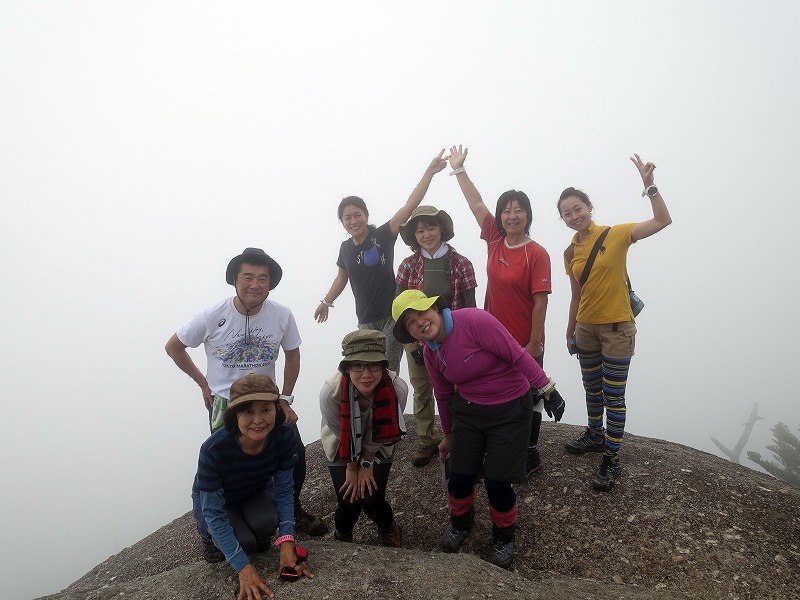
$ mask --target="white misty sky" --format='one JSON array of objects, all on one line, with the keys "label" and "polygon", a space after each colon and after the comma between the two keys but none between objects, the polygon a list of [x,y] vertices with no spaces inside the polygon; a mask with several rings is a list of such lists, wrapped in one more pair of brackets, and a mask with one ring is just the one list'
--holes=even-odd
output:
[{"label": "white misty sky", "polygon": [[[283,266],[285,276],[271,298],[292,307],[304,339],[296,402],[306,443],[318,439],[318,389],[340,359],[340,339],[356,325],[352,295],[347,289],[325,325],[315,324],[311,314],[334,276],[337,249],[345,234],[334,214],[339,199],[352,193],[366,199],[374,223],[381,224],[404,202],[433,155],[457,142],[471,148],[466,167],[490,207],[507,188],[524,189],[534,202],[533,235],[553,256],[554,288],[548,311],[546,368],[567,400],[566,423],[585,421],[578,363],[567,355],[563,340],[570,291],[558,257],[572,235],[556,215],[555,200],[571,184],[590,193],[600,224],[643,220],[650,214],[638,174],[628,158],[634,151],[657,165],[656,178],[675,221],[666,231],[633,247],[629,265],[634,286],[645,302],[629,384],[628,431],[715,451],[710,435],[733,446],[755,401],[763,414],[748,448],[763,451],[776,421],[799,426],[790,361],[800,329],[792,303],[798,289],[789,242],[797,213],[794,189],[800,131],[797,27],[800,7],[796,2],[378,2],[35,2],[0,1],[0,234],[3,324],[2,361],[6,430],[1,440],[5,550],[0,561],[3,597],[33,597],[60,590],[101,561],[188,510],[190,482],[207,428],[199,390],[165,355],[162,344],[194,312],[233,293],[224,280],[225,265],[246,246],[261,246]],[[425,202],[448,210],[455,222],[454,247],[475,262],[481,302],[485,286],[485,246],[454,180],[444,172],[436,176]],[[409,253],[398,239],[396,263]]]}]

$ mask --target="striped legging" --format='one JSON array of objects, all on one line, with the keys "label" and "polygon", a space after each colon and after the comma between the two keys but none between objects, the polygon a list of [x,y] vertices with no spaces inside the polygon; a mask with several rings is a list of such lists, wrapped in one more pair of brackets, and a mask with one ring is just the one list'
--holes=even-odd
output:
[{"label": "striped legging", "polygon": [[605,453],[613,455],[618,453],[623,439],[626,415],[625,391],[631,358],[615,358],[604,356],[600,350],[587,352],[581,351],[579,355],[583,384],[585,390],[588,418],[588,426],[596,431],[602,431],[604,410],[606,418]]}]

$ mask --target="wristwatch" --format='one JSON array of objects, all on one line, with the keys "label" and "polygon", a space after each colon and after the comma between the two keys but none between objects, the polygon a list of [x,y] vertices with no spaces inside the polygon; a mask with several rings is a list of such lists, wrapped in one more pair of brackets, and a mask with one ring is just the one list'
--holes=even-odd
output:
[{"label": "wristwatch", "polygon": [[281,400],[285,401],[288,405],[292,405],[294,400],[294,396],[292,395],[281,395],[283,394],[279,395],[279,400]]},{"label": "wristwatch", "polygon": [[659,193],[657,186],[653,184],[651,184],[644,189],[642,193],[642,197],[648,196],[649,197],[653,197]]},{"label": "wristwatch", "polygon": [[367,469],[371,469],[373,465],[373,460],[371,459],[366,459],[362,458],[360,461],[360,466],[363,468]]}]

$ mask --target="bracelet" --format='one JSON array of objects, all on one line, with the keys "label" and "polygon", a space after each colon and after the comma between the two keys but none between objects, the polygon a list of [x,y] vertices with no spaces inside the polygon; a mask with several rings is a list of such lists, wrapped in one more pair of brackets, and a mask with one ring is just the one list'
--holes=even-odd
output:
[{"label": "bracelet", "polygon": [[277,538],[275,542],[275,547],[280,547],[282,543],[289,541],[293,542],[295,538],[294,537],[293,535],[289,534],[290,535],[285,535]]},{"label": "bracelet", "polygon": [[461,173],[465,172],[465,171],[464,167],[460,167],[456,169],[455,169],[451,172],[448,174],[451,176],[457,175]]},{"label": "bracelet", "polygon": [[327,302],[324,298],[319,302],[322,304],[326,307],[329,308],[333,308],[334,306],[334,304]]},{"label": "bracelet", "polygon": [[539,395],[546,396],[550,394],[555,388],[555,383],[551,378],[546,385],[542,388],[538,388],[537,391]]}]

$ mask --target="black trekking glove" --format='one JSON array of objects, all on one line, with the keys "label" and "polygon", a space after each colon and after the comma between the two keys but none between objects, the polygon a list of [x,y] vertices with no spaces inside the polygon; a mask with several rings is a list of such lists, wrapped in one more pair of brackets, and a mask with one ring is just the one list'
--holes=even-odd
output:
[{"label": "black trekking glove", "polygon": [[544,399],[544,408],[548,416],[552,418],[557,422],[561,420],[565,409],[565,402],[555,388],[555,383],[551,378],[547,385],[537,390],[538,394]]},{"label": "black trekking glove", "polygon": [[552,417],[557,422],[561,420],[565,409],[565,402],[557,390],[554,389],[548,396],[544,398],[544,409],[549,417]]}]

